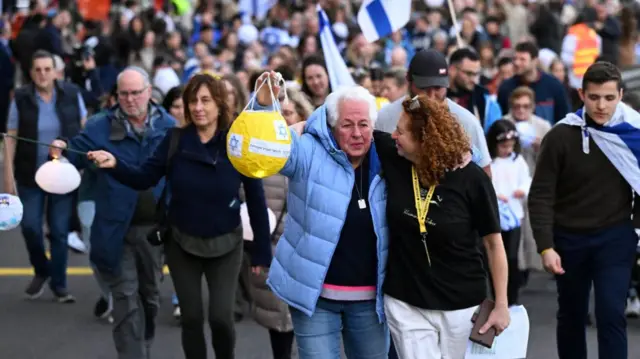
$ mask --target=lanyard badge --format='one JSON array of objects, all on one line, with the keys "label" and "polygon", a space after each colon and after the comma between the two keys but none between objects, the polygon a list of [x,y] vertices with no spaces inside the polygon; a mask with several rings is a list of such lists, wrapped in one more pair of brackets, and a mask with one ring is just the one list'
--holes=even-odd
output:
[{"label": "lanyard badge", "polygon": [[419,222],[421,237],[426,254],[429,265],[431,267],[431,261],[426,240],[427,233],[426,224],[426,219],[431,201],[431,199],[435,191],[435,185],[430,186],[427,195],[423,201],[420,191],[420,186],[418,176],[415,167],[412,167],[412,177],[413,183],[414,197],[418,222]]}]

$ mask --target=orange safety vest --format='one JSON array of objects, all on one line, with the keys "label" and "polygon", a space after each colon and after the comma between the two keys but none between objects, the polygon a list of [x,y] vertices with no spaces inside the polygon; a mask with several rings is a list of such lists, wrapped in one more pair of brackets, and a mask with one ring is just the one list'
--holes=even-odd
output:
[{"label": "orange safety vest", "polygon": [[583,23],[572,26],[567,33],[576,37],[576,45],[574,55],[573,68],[573,72],[576,77],[583,77],[589,66],[593,64],[600,53],[596,32],[586,24]]}]

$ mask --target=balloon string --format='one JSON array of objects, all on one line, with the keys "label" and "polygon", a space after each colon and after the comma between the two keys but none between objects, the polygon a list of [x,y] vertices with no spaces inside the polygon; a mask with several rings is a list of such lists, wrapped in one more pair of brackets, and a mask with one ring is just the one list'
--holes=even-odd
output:
[{"label": "balloon string", "polygon": [[23,137],[12,135],[5,133],[0,134],[4,137],[7,137],[26,142],[32,143],[38,145],[59,149],[65,151],[82,155],[87,155],[87,152],[84,152],[64,147],[57,146],[50,144]]},{"label": "balloon string", "polygon": [[13,157],[11,158],[6,158],[3,160],[8,162],[6,162],[8,169],[8,171],[11,175],[11,177],[13,181],[13,186],[14,194],[15,196],[19,196],[17,185],[17,182],[15,178],[15,173],[13,167],[13,159],[15,156],[15,148],[13,149],[13,153],[9,153],[9,145],[6,140],[5,138],[2,142],[3,142],[5,153],[7,156],[5,157]]}]

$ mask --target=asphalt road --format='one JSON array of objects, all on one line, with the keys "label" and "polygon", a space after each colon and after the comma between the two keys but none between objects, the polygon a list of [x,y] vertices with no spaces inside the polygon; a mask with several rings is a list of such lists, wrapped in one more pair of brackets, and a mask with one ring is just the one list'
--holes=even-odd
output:
[{"label": "asphalt road", "polygon": [[[23,300],[23,291],[30,278],[26,251],[20,232],[0,232],[0,359],[111,359],[116,358],[108,323],[95,320],[91,312],[99,292],[93,278],[87,274],[87,256],[71,254],[69,265],[76,274],[69,276],[69,289],[79,300],[74,304],[59,304],[52,301],[52,295],[48,292],[36,301]],[[529,313],[531,324],[528,359],[550,359],[557,358],[555,351],[555,284],[546,274],[535,274],[523,294],[523,302]],[[163,300],[156,340],[151,358],[158,359],[175,359],[182,358],[179,329],[171,316],[171,284],[168,278],[162,285]],[[271,359],[268,333],[249,318],[237,323],[237,359]],[[640,320],[629,320],[629,358],[640,358]],[[597,347],[595,329],[588,329],[590,358],[597,359]]]}]

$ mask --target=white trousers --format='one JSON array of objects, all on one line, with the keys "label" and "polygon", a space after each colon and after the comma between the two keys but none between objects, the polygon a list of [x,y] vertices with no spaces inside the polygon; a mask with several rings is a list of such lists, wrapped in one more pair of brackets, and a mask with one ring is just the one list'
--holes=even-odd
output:
[{"label": "white trousers", "polygon": [[464,359],[468,341],[473,325],[471,319],[478,306],[452,311],[426,310],[413,306],[385,294],[384,299],[385,311],[389,328],[398,354],[400,359]]}]

